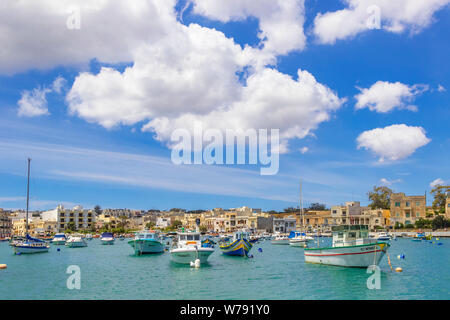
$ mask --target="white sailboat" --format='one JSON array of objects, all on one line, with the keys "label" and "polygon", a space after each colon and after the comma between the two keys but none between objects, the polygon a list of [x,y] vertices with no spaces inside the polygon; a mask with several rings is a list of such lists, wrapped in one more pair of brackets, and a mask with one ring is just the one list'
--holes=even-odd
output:
[{"label": "white sailboat", "polygon": [[[289,245],[295,247],[303,247],[303,248],[307,247],[307,241],[310,240],[309,237],[306,236],[305,232],[298,231],[294,231],[293,233],[292,231],[292,237],[289,238]],[[304,228],[305,223],[304,218],[303,206],[302,189],[302,182],[300,179],[300,209],[302,220],[302,227]]]},{"label": "white sailboat", "polygon": [[31,237],[28,232],[29,228],[28,224],[29,202],[29,191],[30,169],[30,163],[32,159],[28,158],[28,167],[27,190],[26,214],[26,234],[24,239],[17,241],[12,244],[13,249],[16,254],[20,254],[39,253],[48,252],[50,245],[46,242],[42,240]]}]

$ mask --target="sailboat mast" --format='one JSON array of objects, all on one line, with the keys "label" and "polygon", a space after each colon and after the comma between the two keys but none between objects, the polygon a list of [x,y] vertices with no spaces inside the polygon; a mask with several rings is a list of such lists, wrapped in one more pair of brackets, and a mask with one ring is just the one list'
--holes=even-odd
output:
[{"label": "sailboat mast", "polygon": [[28,222],[29,204],[29,189],[30,171],[30,164],[31,160],[32,159],[28,158],[28,170],[27,187],[27,194],[26,211],[26,234],[28,234],[28,227],[29,229]]},{"label": "sailboat mast", "polygon": [[300,179],[300,206],[302,221],[302,226],[304,229],[305,225],[303,210],[303,205],[302,188],[302,179]]}]

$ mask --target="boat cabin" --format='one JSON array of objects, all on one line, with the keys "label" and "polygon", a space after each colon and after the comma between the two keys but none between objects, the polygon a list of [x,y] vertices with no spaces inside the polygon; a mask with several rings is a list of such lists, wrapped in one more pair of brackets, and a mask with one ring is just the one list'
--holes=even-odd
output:
[{"label": "boat cabin", "polygon": [[200,242],[200,233],[179,233],[178,236],[178,242],[186,242],[186,244],[198,244],[196,243]]},{"label": "boat cabin", "polygon": [[368,244],[373,242],[373,240],[369,239],[369,231],[367,225],[343,225],[339,226],[332,226],[333,243],[333,247],[347,246]]},{"label": "boat cabin", "polygon": [[154,231],[141,231],[143,232],[136,233],[135,238],[137,240],[139,239],[144,240],[159,240],[159,233],[158,233]]}]

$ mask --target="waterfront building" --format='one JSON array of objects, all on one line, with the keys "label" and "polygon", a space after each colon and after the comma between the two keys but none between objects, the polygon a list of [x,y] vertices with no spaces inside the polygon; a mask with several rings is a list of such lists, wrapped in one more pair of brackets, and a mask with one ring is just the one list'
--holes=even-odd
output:
[{"label": "waterfront building", "polygon": [[362,217],[362,212],[368,208],[366,207],[361,207],[359,201],[352,201],[350,202],[346,202],[345,205],[333,206],[331,208],[332,225],[343,225],[358,224],[357,221],[361,224],[369,224],[370,222],[369,217]]},{"label": "waterfront building", "polygon": [[63,232],[68,228],[69,224],[74,224],[76,230],[90,230],[95,224],[95,215],[93,210],[84,209],[82,206],[76,206],[71,209],[70,208],[66,208],[62,205],[58,205],[56,208],[48,211],[42,212],[41,215],[42,220],[47,221],[57,221],[57,233]]},{"label": "waterfront building", "polygon": [[450,193],[447,194],[445,209],[445,215],[447,219],[450,219]]},{"label": "waterfront building", "polygon": [[426,218],[426,195],[420,196],[407,196],[403,193],[393,193],[392,192],[390,202],[391,222],[394,226],[396,222],[403,224],[404,226],[414,224],[418,219],[422,218]]},{"label": "waterfront building", "polygon": [[0,238],[3,238],[11,236],[12,232],[12,221],[10,216],[11,212],[10,211],[6,211],[0,208]]},{"label": "waterfront building", "polygon": [[296,220],[295,216],[291,215],[292,216],[282,217],[274,217],[273,220],[273,232],[284,233],[289,233],[296,230]]},{"label": "waterfront building", "polygon": [[303,218],[301,214],[296,214],[297,220],[297,226],[303,226],[309,229],[314,229],[318,228],[329,227],[333,220],[331,214],[331,210],[309,210],[303,214]]},{"label": "waterfront building", "polygon": [[156,227],[159,228],[166,228],[170,226],[171,225],[171,221],[170,218],[166,217],[158,217],[156,220]]},{"label": "waterfront building", "polygon": [[117,228],[121,219],[115,216],[102,212],[102,214],[98,215],[95,222],[95,227],[97,230],[102,228],[107,225],[108,227],[112,229]]}]

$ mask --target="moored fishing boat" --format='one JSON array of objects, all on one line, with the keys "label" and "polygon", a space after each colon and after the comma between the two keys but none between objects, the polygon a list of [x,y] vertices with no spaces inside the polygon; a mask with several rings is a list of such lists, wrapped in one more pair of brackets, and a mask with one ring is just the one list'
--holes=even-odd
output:
[{"label": "moored fishing boat", "polygon": [[329,265],[351,267],[367,267],[371,265],[378,265],[381,259],[387,251],[389,247],[389,243],[368,238],[368,225],[342,225],[342,226],[332,226],[333,240],[332,247],[318,248],[306,248],[304,252],[305,258],[305,262]]},{"label": "moored fishing boat", "polygon": [[73,235],[75,236],[69,236],[69,237],[64,245],[70,248],[85,247],[87,247],[87,242],[81,236],[77,236]]},{"label": "moored fishing boat", "polygon": [[295,247],[307,247],[307,243],[306,234],[302,232],[298,231],[292,231],[289,237],[289,245]]},{"label": "moored fishing boat", "polygon": [[50,242],[54,245],[65,245],[65,243],[67,239],[65,234],[63,233],[57,233]]},{"label": "moored fishing boat", "polygon": [[248,256],[249,252],[253,246],[249,241],[249,233],[245,231],[238,231],[233,234],[233,238],[229,239],[220,243],[220,249],[224,255],[239,256]]},{"label": "moored fishing boat", "polygon": [[196,232],[185,232],[177,234],[177,241],[173,243],[173,247],[170,251],[171,255],[171,260],[176,263],[185,264],[189,264],[194,263],[197,259],[200,260],[200,263],[206,263],[210,255],[214,252],[213,248],[202,247],[200,237],[200,233]]},{"label": "moored fishing boat", "polygon": [[112,233],[108,232],[103,232],[100,239],[102,245],[113,245],[115,241],[114,235]]},{"label": "moored fishing boat", "polygon": [[137,255],[143,254],[160,253],[164,251],[164,246],[162,242],[161,238],[158,232],[145,230],[135,234],[135,238],[127,242],[134,250]]},{"label": "moored fishing boat", "polygon": [[283,234],[278,234],[271,240],[271,244],[276,245],[289,245],[289,237],[287,235]]},{"label": "moored fishing boat", "polygon": [[379,241],[390,241],[392,239],[390,235],[386,232],[380,232],[376,235],[375,239],[377,239]]}]

